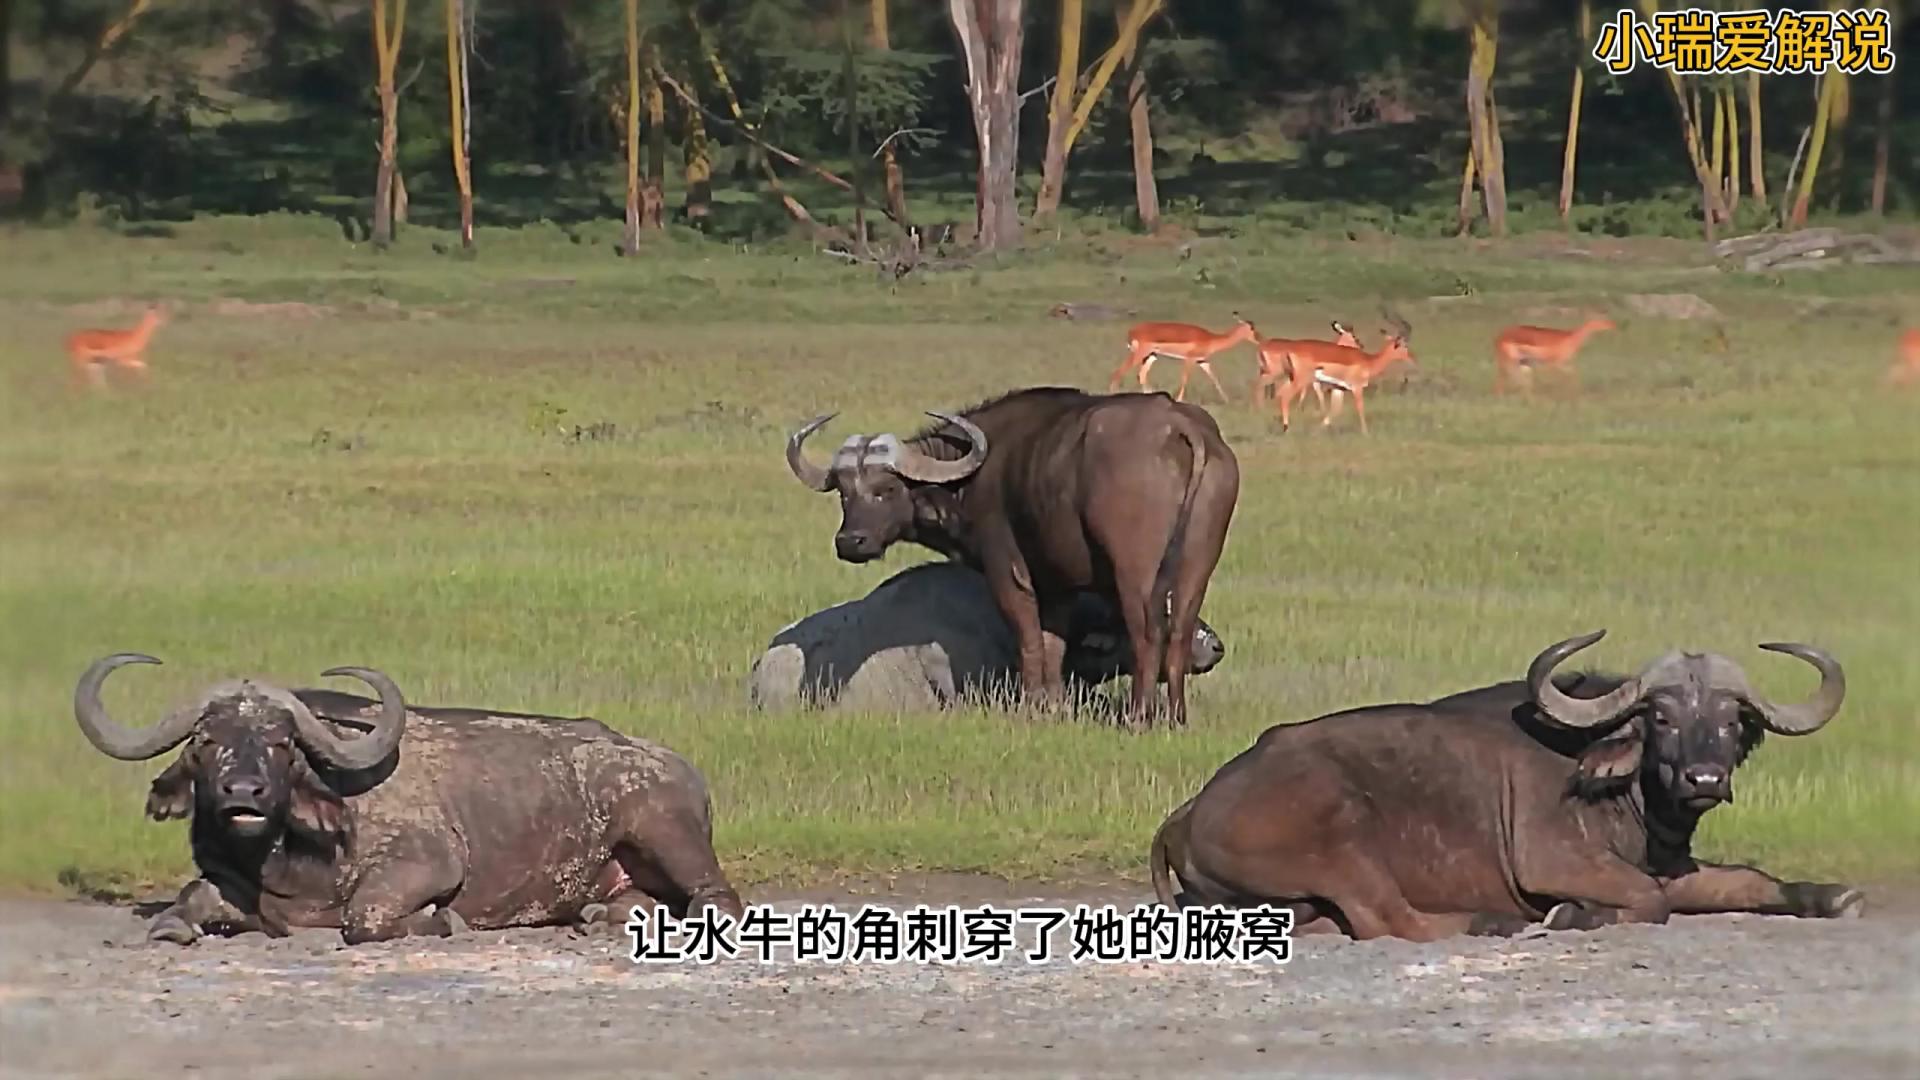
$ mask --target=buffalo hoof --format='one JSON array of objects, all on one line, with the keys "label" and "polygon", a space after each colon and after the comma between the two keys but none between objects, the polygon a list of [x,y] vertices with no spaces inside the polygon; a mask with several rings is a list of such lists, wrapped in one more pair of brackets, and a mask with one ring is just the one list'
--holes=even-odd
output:
[{"label": "buffalo hoof", "polygon": [[199,931],[180,916],[169,913],[165,913],[157,917],[150,926],[146,936],[148,941],[169,943],[183,946],[192,944],[200,935]]},{"label": "buffalo hoof", "polygon": [[1861,891],[1846,885],[1799,882],[1788,885],[1784,889],[1795,913],[1804,917],[1825,918],[1859,918],[1864,914],[1865,898]]},{"label": "buffalo hoof", "polygon": [[1566,901],[1555,905],[1547,912],[1541,924],[1544,929],[1554,931],[1590,928],[1593,923],[1577,903],[1570,901]]},{"label": "buffalo hoof", "polygon": [[469,929],[466,920],[455,911],[450,908],[443,908],[435,914],[441,936],[450,937],[464,933]]}]

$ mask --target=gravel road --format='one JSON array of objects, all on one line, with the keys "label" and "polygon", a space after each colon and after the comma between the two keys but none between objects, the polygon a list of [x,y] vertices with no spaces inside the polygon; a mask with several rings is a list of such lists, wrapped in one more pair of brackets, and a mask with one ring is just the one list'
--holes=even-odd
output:
[{"label": "gravel road", "polygon": [[[1237,1075],[1339,1077],[1457,1076],[1920,1077],[1920,907],[1910,889],[1890,903],[1870,890],[1866,918],[1839,922],[1724,916],[1680,918],[1670,925],[1425,944],[1298,937],[1287,964],[1070,963],[1065,926],[1049,964],[764,964],[751,957],[701,964],[635,965],[625,931],[590,938],[562,930],[510,931],[344,948],[334,932],[304,931],[284,940],[207,938],[187,949],[143,944],[143,921],[130,906],[31,900],[0,901],[0,1075],[267,1077],[438,1075],[469,1077],[685,1075],[1090,1076]],[[994,883],[930,879],[869,893],[753,894],[779,911],[827,899],[849,912],[866,903],[1034,906],[1112,902],[1124,912],[1149,896],[1127,886],[1041,893]],[[1016,949],[1033,948],[1032,933],[1016,931]]]}]

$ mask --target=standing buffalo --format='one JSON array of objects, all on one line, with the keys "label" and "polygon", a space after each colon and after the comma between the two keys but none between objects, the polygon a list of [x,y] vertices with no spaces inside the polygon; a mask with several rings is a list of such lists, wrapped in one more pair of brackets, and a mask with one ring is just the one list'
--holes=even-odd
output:
[{"label": "standing buffalo", "polygon": [[148,938],[186,944],[214,925],[284,936],[290,927],[339,927],[347,944],[409,936],[579,921],[594,922],[655,898],[677,911],[713,905],[739,919],[744,910],[711,847],[711,805],[704,777],[672,750],[616,732],[595,720],[464,709],[409,707],[389,677],[365,668],[337,667],[322,674],[355,676],[379,691],[379,701],[317,688],[295,691],[252,680],[223,682],[145,731],[125,730],[109,718],[100,700],[100,686],[116,667],[160,660],[122,652],[96,661],[81,678],[75,694],[75,719],[94,747],[118,760],[147,760],[185,743],[180,756],[153,780],[145,809],[154,820],[190,817],[190,846],[199,874],[150,925]]},{"label": "standing buffalo", "polygon": [[[1018,646],[979,572],[952,561],[915,565],[891,577],[863,597],[828,607],[782,629],[754,665],[749,677],[749,701],[758,708],[837,704],[857,708],[933,709],[951,706],[965,699],[990,699],[1017,687]],[[1067,679],[1091,688],[1131,672],[1124,628],[1110,602],[1095,593],[1077,594],[1068,622],[1063,666]],[[1218,664],[1226,652],[1220,638],[1204,620],[1197,620],[1189,672],[1202,675]]]},{"label": "standing buffalo", "polygon": [[789,437],[786,460],[795,477],[812,491],[838,493],[843,512],[834,543],[839,559],[858,564],[881,557],[897,540],[919,544],[982,572],[1017,642],[1022,692],[1047,702],[1064,694],[1064,648],[1075,595],[1088,590],[1111,599],[1125,623],[1135,676],[1126,719],[1136,725],[1146,721],[1159,681],[1143,674],[1157,671],[1168,685],[1167,717],[1175,726],[1186,723],[1185,684],[1200,606],[1223,546],[1239,488],[1238,463],[1209,413],[1160,393],[1095,396],[1076,389],[1043,387],[1014,392],[955,415],[928,413],[944,422],[903,440],[892,433],[848,437],[826,468],[807,460],[802,443],[836,414],[818,416]]},{"label": "standing buffalo", "polygon": [[1698,862],[1690,849],[1701,816],[1732,797],[1732,773],[1768,732],[1789,736],[1813,733],[1835,717],[1846,691],[1842,667],[1825,652],[1796,643],[1760,646],[1805,660],[1821,672],[1820,688],[1805,704],[1778,705],[1754,693],[1738,664],[1718,654],[1668,652],[1633,676],[1550,676],[1561,661],[1603,637],[1600,631],[1551,645],[1533,661],[1526,681],[1484,687],[1426,704],[1375,705],[1269,729],[1167,818],[1152,840],[1148,861],[1161,903],[1290,904],[1299,931],[1431,940],[1458,933],[1507,935],[1539,920],[1551,929],[1588,929],[1620,922],[1664,923],[1671,913],[1753,912],[1815,917],[1855,917],[1864,905],[1861,892],[1843,885],[1780,881],[1754,868]]}]

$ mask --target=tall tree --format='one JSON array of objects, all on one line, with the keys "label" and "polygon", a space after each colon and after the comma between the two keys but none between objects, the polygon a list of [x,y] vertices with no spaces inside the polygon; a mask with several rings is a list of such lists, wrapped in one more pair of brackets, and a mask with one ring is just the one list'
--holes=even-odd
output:
[{"label": "tall tree", "polygon": [[470,165],[470,105],[468,63],[471,51],[471,17],[467,7],[469,0],[444,0],[447,38],[447,66],[449,85],[450,128],[453,163],[459,201],[461,242],[464,249],[473,248],[472,187]]},{"label": "tall tree", "polygon": [[386,248],[392,241],[394,182],[397,139],[397,94],[395,86],[395,72],[403,38],[407,0],[393,0],[392,21],[389,25],[388,0],[372,0],[372,20],[377,69],[377,85],[381,122],[371,235],[371,240],[376,248]]},{"label": "tall tree", "polygon": [[[1492,0],[1467,0],[1471,51],[1466,93],[1472,163],[1467,179],[1477,178],[1482,191],[1489,228],[1496,237],[1506,233],[1506,199],[1502,145],[1499,137],[1492,84],[1496,66],[1499,20],[1497,4]],[[1466,198],[1463,192],[1463,212],[1466,208]]]},{"label": "tall tree", "polygon": [[1584,91],[1584,73],[1588,55],[1587,43],[1592,39],[1590,0],[1581,0],[1578,12],[1578,30],[1568,124],[1563,157],[1562,177],[1558,205],[1558,213],[1563,223],[1568,221],[1573,199],[1578,138]]},{"label": "tall tree", "polygon": [[629,255],[637,253],[640,241],[641,211],[639,121],[641,105],[641,35],[638,16],[638,0],[624,0],[625,32],[625,56],[627,68],[627,95],[624,113],[626,164],[626,200],[622,244],[622,250]]},{"label": "tall tree", "polygon": [[[909,225],[905,200],[903,172],[898,162],[896,149],[891,139],[883,144],[881,151],[883,165],[886,202],[889,214],[903,229]],[[888,0],[870,0],[869,44],[872,49],[884,52],[891,50]]]},{"label": "tall tree", "polygon": [[1832,69],[1821,75],[1815,110],[1811,140],[1788,221],[1789,227],[1804,227],[1808,216],[1810,200],[1830,124],[1835,111],[1835,104],[1846,74],[1836,69]]},{"label": "tall tree", "polygon": [[664,187],[666,147],[664,88],[661,81],[660,50],[656,39],[651,38],[642,44],[644,55],[642,60],[643,94],[647,120],[647,166],[646,179],[641,192],[641,223],[646,228],[659,229],[664,227]]},{"label": "tall tree", "polygon": [[1081,30],[1081,6],[1078,0],[1062,0],[1062,46],[1049,117],[1049,138],[1043,165],[1042,184],[1036,200],[1035,219],[1045,220],[1057,211],[1063,191],[1068,159],[1073,146],[1090,121],[1092,113],[1124,59],[1135,52],[1145,23],[1162,9],[1163,0],[1129,0],[1120,19],[1116,40],[1095,65],[1084,91],[1076,90]]},{"label": "tall tree", "polygon": [[1749,160],[1748,164],[1750,188],[1752,197],[1764,205],[1768,199],[1765,177],[1762,128],[1762,115],[1759,72],[1750,72],[1747,77],[1746,85],[1748,113]]},{"label": "tall tree", "polygon": [[1078,77],[1084,13],[1082,0],[1060,0],[1059,9],[1057,67],[1050,98],[1048,131],[1043,160],[1042,180],[1037,197],[1034,217],[1036,222],[1048,220],[1059,206],[1066,162],[1066,135],[1071,123]]},{"label": "tall tree", "polygon": [[[1683,140],[1690,163],[1702,192],[1703,227],[1708,240],[1713,238],[1717,224],[1727,219],[1728,215],[1717,177],[1712,168],[1702,144],[1700,110],[1687,80],[1679,73],[1669,69],[1662,72],[1665,77],[1665,84],[1682,128]],[[1659,0],[1640,0],[1642,13],[1650,17],[1660,10]]]},{"label": "tall tree", "polygon": [[[1123,61],[1129,72],[1127,95],[1131,131],[1132,153],[1135,182],[1136,206],[1142,229],[1150,233],[1158,228],[1159,212],[1156,180],[1153,167],[1153,142],[1150,121],[1144,60],[1136,38],[1129,42]],[[1125,14],[1116,9],[1116,16],[1124,33]]]},{"label": "tall tree", "polygon": [[1875,146],[1875,157],[1870,198],[1870,212],[1877,217],[1883,215],[1888,177],[1893,110],[1895,72],[1890,70],[1880,78],[1882,92],[1877,107]]},{"label": "tall tree", "polygon": [[976,188],[976,244],[985,251],[1013,247],[1021,240],[1016,185],[1019,90],[1017,84],[1023,40],[1022,0],[949,0],[949,17],[965,58],[966,89],[975,130],[978,162]]},{"label": "tall tree", "polygon": [[697,108],[688,107],[682,110],[687,118],[684,143],[685,211],[688,221],[696,225],[708,218],[711,210],[712,174],[710,148],[703,113]]}]

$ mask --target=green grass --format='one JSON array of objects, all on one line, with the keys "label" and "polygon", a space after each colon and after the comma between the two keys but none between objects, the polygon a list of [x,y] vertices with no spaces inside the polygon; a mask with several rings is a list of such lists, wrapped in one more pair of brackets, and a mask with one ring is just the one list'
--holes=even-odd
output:
[{"label": "green grass", "polygon": [[[478,259],[435,256],[418,228],[385,256],[345,245],[325,218],[192,222],[157,240],[79,229],[0,233],[0,447],[6,528],[0,532],[0,887],[171,881],[187,869],[184,829],[143,820],[144,785],[161,763],[116,764],[91,751],[70,719],[72,681],[95,655],[130,648],[168,661],[117,675],[106,698],[120,716],[145,720],[208,681],[250,670],[300,684],[341,663],[384,667],[416,701],[588,713],[682,749],[714,780],[722,856],[743,882],[919,868],[1036,876],[1141,872],[1146,842],[1160,818],[1265,726],[1373,701],[1424,698],[1516,675],[1545,643],[1598,626],[1611,631],[1592,659],[1629,667],[1672,645],[1723,650],[1746,664],[1761,690],[1790,697],[1811,689],[1810,671],[1752,646],[1785,637],[1825,644],[1848,665],[1851,695],[1842,716],[1814,738],[1771,740],[1737,779],[1738,802],[1709,819],[1706,848],[1783,872],[1883,878],[1920,871],[1914,527],[1920,516],[1920,397],[1879,390],[1912,273],[1861,268],[1770,280],[1703,269],[1695,245],[1608,242],[1584,259],[1524,237],[1502,251],[1442,242],[1351,242],[1258,233],[1176,249],[1115,235],[1066,237],[1007,265],[912,276],[895,289],[798,245],[751,251],[668,238],[641,260],[611,256],[612,225],[571,242],[558,231],[482,232]],[[1204,612],[1228,642],[1227,662],[1191,685],[1192,727],[1143,735],[997,715],[756,715],[744,707],[746,669],[779,627],[933,554],[900,547],[882,566],[846,567],[831,556],[837,505],[794,484],[780,457],[784,434],[810,415],[841,410],[822,443],[1035,383],[1105,387],[1125,325],[1046,319],[1055,300],[1097,301],[1224,327],[1237,308],[1269,334],[1322,335],[1330,317],[1353,319],[1374,343],[1377,299],[1391,298],[1413,322],[1420,369],[1370,395],[1371,439],[1309,419],[1288,436],[1247,408],[1253,353],[1243,346],[1216,362],[1233,405],[1197,377],[1188,397],[1214,408],[1243,466],[1242,500]],[[1622,326],[1589,347],[1579,398],[1493,399],[1487,341],[1514,318],[1570,322],[1586,306],[1607,306]],[[154,296],[185,305],[153,345],[153,388],[91,400],[65,393],[60,337],[78,324],[131,323],[133,311],[71,306]],[[1637,316],[1619,298],[1659,290],[1697,292],[1726,313],[1724,349],[1710,324]],[[251,311],[230,301],[307,303],[309,318]],[[564,427],[612,422],[612,439],[567,440]]]}]

